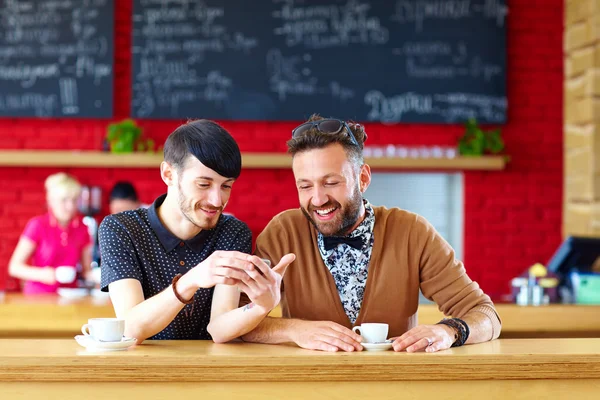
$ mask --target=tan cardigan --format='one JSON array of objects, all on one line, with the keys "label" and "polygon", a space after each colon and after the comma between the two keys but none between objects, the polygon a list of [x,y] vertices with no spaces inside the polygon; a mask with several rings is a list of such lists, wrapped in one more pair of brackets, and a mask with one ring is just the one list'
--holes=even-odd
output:
[{"label": "tan cardigan", "polygon": [[[501,324],[490,298],[467,276],[462,262],[455,259],[453,249],[423,217],[397,208],[373,207],[375,215],[374,242],[362,306],[355,325],[359,325],[363,322],[381,322],[390,324],[389,337],[398,336],[417,325],[417,311],[420,287],[425,297],[436,302],[443,313],[448,316],[461,317],[470,312],[481,312],[490,318],[493,326],[493,339],[500,335]],[[320,255],[317,243],[317,232],[298,208],[282,212],[273,219],[257,239],[256,254],[277,263],[285,253],[295,253],[298,259],[288,268],[283,280],[282,312],[284,317],[308,320],[329,320],[350,328],[352,324],[345,313],[333,278]]]}]

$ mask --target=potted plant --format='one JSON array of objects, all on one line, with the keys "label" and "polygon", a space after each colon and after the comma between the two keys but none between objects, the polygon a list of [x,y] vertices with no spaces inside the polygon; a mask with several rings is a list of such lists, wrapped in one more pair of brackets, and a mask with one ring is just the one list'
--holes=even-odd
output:
[{"label": "potted plant", "polygon": [[480,156],[484,154],[497,154],[504,150],[504,143],[501,135],[501,131],[499,128],[488,131],[483,131],[479,126],[475,119],[469,119],[465,125],[465,133],[459,140],[458,148],[459,154],[466,156]]},{"label": "potted plant", "polygon": [[143,130],[138,126],[134,120],[126,119],[125,120],[115,123],[109,125],[107,131],[106,139],[109,145],[111,153],[130,153],[134,151],[136,143],[140,138]]}]

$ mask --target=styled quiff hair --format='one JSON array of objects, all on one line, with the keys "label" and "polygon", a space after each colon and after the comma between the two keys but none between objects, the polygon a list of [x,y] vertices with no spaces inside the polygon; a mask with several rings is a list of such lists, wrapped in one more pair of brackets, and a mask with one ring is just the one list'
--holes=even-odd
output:
[{"label": "styled quiff hair", "polygon": [[230,133],[218,124],[209,120],[200,119],[187,122],[176,129],[167,139],[164,146],[164,160],[180,171],[185,168],[185,163],[190,155],[196,158],[205,166],[213,170],[223,177],[232,178],[238,178],[241,172],[241,153],[239,147]]}]

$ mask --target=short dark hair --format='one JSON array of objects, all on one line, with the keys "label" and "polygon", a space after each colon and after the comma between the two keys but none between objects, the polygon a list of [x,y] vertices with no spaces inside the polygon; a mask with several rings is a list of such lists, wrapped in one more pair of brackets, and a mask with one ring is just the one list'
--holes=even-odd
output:
[{"label": "short dark hair", "polygon": [[115,184],[111,190],[110,195],[110,200],[121,199],[125,200],[138,201],[138,196],[135,187],[130,182],[124,181],[120,181]]},{"label": "short dark hair", "polygon": [[224,177],[231,178],[238,178],[241,172],[241,154],[238,146],[233,137],[221,126],[210,120],[201,119],[187,122],[176,129],[167,139],[164,146],[164,160],[179,170],[183,168],[187,158],[191,155],[198,159],[202,164]]},{"label": "short dark hair", "polygon": [[[287,141],[288,153],[293,156],[298,153],[315,149],[320,149],[336,143],[340,144],[345,150],[348,157],[356,166],[360,166],[364,163],[363,154],[363,147],[367,136],[363,126],[352,121],[347,121],[346,123],[351,132],[347,132],[345,127],[339,132],[334,134],[321,132],[315,127],[312,128],[301,134]],[[313,114],[306,122],[312,122],[326,119],[317,114]],[[352,140],[350,134],[354,134],[358,147]]]}]

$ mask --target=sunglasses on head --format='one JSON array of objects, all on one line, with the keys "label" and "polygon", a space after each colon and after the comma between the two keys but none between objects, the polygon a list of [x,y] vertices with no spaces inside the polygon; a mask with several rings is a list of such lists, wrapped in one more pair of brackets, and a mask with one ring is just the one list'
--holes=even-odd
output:
[{"label": "sunglasses on head", "polygon": [[341,132],[345,128],[353,144],[360,147],[353,133],[346,122],[338,119],[321,119],[323,120],[312,121],[306,122],[298,126],[292,130],[292,138],[300,136],[310,130],[316,128],[318,132],[326,134],[336,134]]}]

